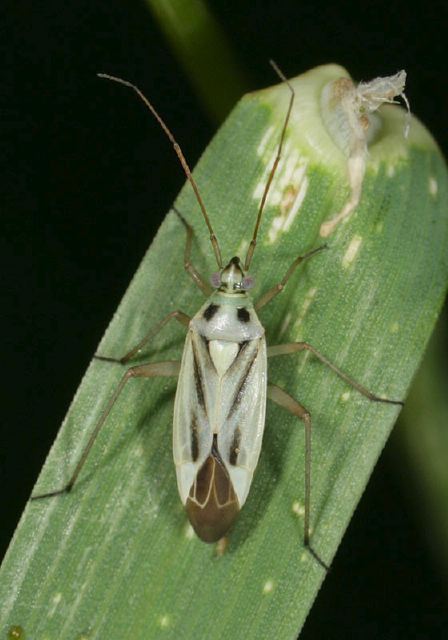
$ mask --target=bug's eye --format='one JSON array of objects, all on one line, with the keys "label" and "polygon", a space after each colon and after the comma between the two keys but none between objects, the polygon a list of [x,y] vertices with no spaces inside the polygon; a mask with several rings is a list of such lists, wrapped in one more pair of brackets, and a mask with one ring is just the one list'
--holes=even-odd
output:
[{"label": "bug's eye", "polygon": [[255,279],[251,276],[248,275],[243,278],[242,284],[242,288],[243,290],[247,290],[252,289],[255,283]]},{"label": "bug's eye", "polygon": [[216,272],[212,274],[210,278],[210,282],[214,288],[219,288],[221,284],[221,274],[220,272]]}]

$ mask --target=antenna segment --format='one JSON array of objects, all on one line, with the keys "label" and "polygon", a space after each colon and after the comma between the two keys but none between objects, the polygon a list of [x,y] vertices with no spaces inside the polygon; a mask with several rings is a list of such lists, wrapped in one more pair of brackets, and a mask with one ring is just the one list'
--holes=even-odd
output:
[{"label": "antenna segment", "polygon": [[189,166],[185,158],[181,149],[174,136],[162,118],[151,103],[137,86],[121,78],[107,74],[101,73],[97,73],[98,77],[119,83],[134,90],[158,122],[164,132],[169,139],[177,155],[186,176],[192,187],[202,212],[206,224],[210,234],[210,239],[218,266],[221,270],[222,266],[222,260],[221,253],[218,241],[215,235],[207,212],[196,182],[193,177]]},{"label": "antenna segment", "polygon": [[245,260],[245,264],[244,268],[247,273],[250,266],[256,246],[257,237],[265,205],[272,181],[280,160],[287,126],[289,121],[295,97],[294,89],[286,77],[274,61],[270,59],[270,63],[276,73],[279,77],[287,86],[291,93],[289,104],[285,120],[283,126],[280,138],[277,154],[267,181],[261,200],[252,239],[249,245]]}]

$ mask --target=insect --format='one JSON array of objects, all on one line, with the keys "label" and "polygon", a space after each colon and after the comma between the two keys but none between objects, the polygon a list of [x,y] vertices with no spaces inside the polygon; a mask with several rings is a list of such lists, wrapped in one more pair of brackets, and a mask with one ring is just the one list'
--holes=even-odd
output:
[{"label": "insect", "polygon": [[184,267],[194,282],[207,296],[207,300],[192,318],[180,310],[172,311],[154,327],[130,350],[120,358],[97,355],[100,360],[126,364],[171,320],[176,320],[188,329],[181,362],[159,362],[133,366],[127,370],[98,420],[69,481],[62,489],[38,495],[32,498],[43,498],[68,492],[73,488],[98,434],[128,381],[134,377],[178,376],[173,425],[173,453],[180,497],[193,528],[201,540],[210,543],[220,540],[232,526],[247,498],[260,453],[265,422],[266,402],[268,397],[303,422],[305,435],[305,464],[304,543],[321,564],[325,566],[310,545],[311,465],[311,415],[299,402],[277,385],[268,383],[267,358],[305,351],[310,352],[346,382],[372,401],[402,405],[400,401],[377,396],[353,380],[307,342],[297,342],[267,347],[264,328],[256,313],[279,295],[302,262],[323,251],[326,245],[311,250],[295,259],[282,279],[254,302],[249,292],[254,282],[249,274],[265,205],[272,181],[279,163],[295,96],[293,87],[276,65],[271,64],[290,92],[289,102],[280,135],[276,156],[262,195],[251,240],[244,260],[235,255],[225,264],[221,256],[221,249],[196,182],[179,146],[170,130],[153,106],[136,86],[120,78],[103,74],[98,76],[126,86],[134,90],[155,118],[171,142],[194,192],[210,235],[210,240],[219,271],[211,277],[211,286],[191,263],[193,229],[176,209],[177,214],[186,231]]}]

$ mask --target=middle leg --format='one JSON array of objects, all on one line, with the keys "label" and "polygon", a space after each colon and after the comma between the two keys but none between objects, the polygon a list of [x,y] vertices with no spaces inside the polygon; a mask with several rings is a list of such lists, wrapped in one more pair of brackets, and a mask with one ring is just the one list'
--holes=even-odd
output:
[{"label": "middle leg", "polygon": [[179,310],[171,312],[158,323],[150,329],[140,341],[132,348],[121,357],[117,358],[95,354],[96,359],[108,362],[115,362],[123,364],[127,363],[130,360],[153,338],[158,334],[161,330],[170,320],[174,319],[187,328],[191,319],[187,314]]},{"label": "middle leg", "polygon": [[255,302],[255,309],[259,310],[270,302],[280,293],[283,291],[288,281],[302,262],[327,248],[326,244],[297,257],[290,266],[282,280],[275,285],[261,296],[262,297]]},{"label": "middle leg", "polygon": [[310,344],[306,342],[295,342],[285,344],[270,346],[267,351],[268,357],[273,357],[283,355],[288,355],[305,350],[310,352],[337,375],[363,395],[372,401],[393,404],[403,406],[404,402],[400,400],[389,399],[375,394],[349,376],[327,358]]}]

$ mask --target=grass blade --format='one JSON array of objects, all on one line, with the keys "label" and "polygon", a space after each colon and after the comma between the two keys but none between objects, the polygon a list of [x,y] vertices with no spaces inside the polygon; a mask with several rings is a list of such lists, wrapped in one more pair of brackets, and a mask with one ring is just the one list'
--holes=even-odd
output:
[{"label": "grass blade", "polygon": [[[208,639],[295,638],[326,574],[302,545],[304,440],[302,427],[280,408],[269,406],[263,450],[252,489],[223,556],[191,535],[178,497],[171,455],[172,382],[137,380],[120,399],[97,441],[72,494],[27,505],[3,565],[0,583],[0,633],[19,624],[30,638],[146,640],[156,638]],[[382,129],[371,148],[361,202],[354,216],[329,239],[329,249],[303,266],[276,302],[261,312],[270,344],[305,339],[375,393],[403,399],[419,363],[442,303],[447,281],[447,174],[441,155],[427,131],[414,119],[407,144],[402,139],[402,110],[390,106],[382,111]],[[397,407],[368,402],[313,358],[302,355],[272,361],[269,377],[299,399],[313,415],[313,449],[312,542],[320,557],[330,563],[398,413]],[[279,280],[295,256],[320,244],[319,227],[347,199],[346,162],[320,121],[320,95],[324,84],[347,73],[333,64],[306,73],[293,81],[298,96],[282,160],[271,191],[253,265],[258,295]],[[274,155],[288,100],[287,88],[281,85],[244,97],[213,140],[194,172],[225,256],[245,253],[261,194]],[[141,338],[145,330],[175,308],[194,314],[203,299],[181,269],[185,230],[172,212],[165,220],[133,280],[97,351],[118,357]],[[120,366],[92,360],[36,486],[35,494],[54,489],[66,482],[94,424],[122,374]],[[216,270],[208,238],[189,184],[185,186],[175,204],[195,227],[194,263],[204,275]],[[148,356],[153,361],[179,358],[182,349],[183,331],[171,326],[154,341]]]}]

